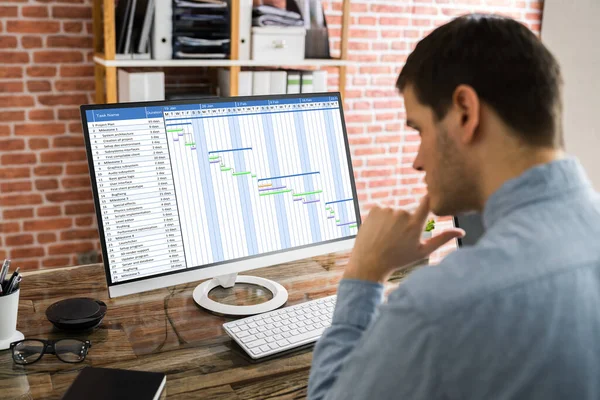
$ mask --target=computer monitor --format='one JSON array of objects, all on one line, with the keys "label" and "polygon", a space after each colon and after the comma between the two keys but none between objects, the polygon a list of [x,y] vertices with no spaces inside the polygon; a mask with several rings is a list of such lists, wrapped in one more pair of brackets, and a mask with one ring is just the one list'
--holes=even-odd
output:
[{"label": "computer monitor", "polygon": [[[341,101],[339,93],[322,93],[175,101],[89,105],[80,107],[109,295],[115,297],[215,277],[194,290],[194,299],[202,306],[220,313],[243,315],[264,312],[282,305],[288,299],[286,290],[275,282],[257,278],[236,276],[239,272],[333,252],[350,249],[361,222]],[[218,285],[231,287],[236,281],[261,284],[275,293],[272,301],[255,306],[235,307],[214,302],[207,297],[208,291]]]},{"label": "computer monitor", "polygon": [[484,233],[485,229],[484,228],[482,219],[481,214],[477,213],[468,213],[466,214],[462,214],[454,217],[454,226],[461,228],[466,232],[465,237],[457,239],[459,247],[475,245],[479,239]]}]

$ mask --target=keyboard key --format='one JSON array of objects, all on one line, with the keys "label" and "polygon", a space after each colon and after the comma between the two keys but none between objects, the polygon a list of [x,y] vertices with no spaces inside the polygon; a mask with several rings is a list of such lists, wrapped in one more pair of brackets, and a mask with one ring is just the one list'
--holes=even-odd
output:
[{"label": "keyboard key", "polygon": [[279,348],[280,346],[276,343],[270,343],[269,345],[270,349],[275,350]]},{"label": "keyboard key", "polygon": [[235,326],[231,328],[231,331],[235,333],[237,333],[241,331],[241,329],[239,327]]},{"label": "keyboard key", "polygon": [[298,327],[298,331],[299,333],[303,333],[307,332],[307,329],[303,328],[305,327],[300,327],[299,329]]},{"label": "keyboard key", "polygon": [[324,328],[314,331],[308,332],[293,336],[289,337],[288,339],[292,344],[295,343],[305,340],[313,338],[316,338],[320,336],[324,330]]},{"label": "keyboard key", "polygon": [[254,335],[250,335],[241,339],[242,342],[245,343],[251,342],[257,339],[258,338]]},{"label": "keyboard key", "polygon": [[239,338],[243,338],[243,337],[251,335],[250,334],[250,333],[246,331],[242,331],[238,333],[237,332],[237,337]]},{"label": "keyboard key", "polygon": [[278,334],[278,333],[282,333],[283,332],[281,328],[275,328],[274,330],[273,328],[273,333]]},{"label": "keyboard key", "polygon": [[266,327],[262,326],[261,326],[257,328],[259,332],[264,332],[268,330]]},{"label": "keyboard key", "polygon": [[294,330],[290,330],[289,333],[294,336],[297,335],[301,334],[300,333],[297,329],[292,329]]},{"label": "keyboard key", "polygon": [[248,326],[250,328],[257,328],[257,324],[252,322],[253,323],[249,323]]},{"label": "keyboard key", "polygon": [[282,318],[278,315],[277,315],[273,317],[273,320],[276,321],[282,321]]},{"label": "keyboard key", "polygon": [[272,343],[276,341],[275,337],[273,336],[267,336],[265,339],[267,343]]},{"label": "keyboard key", "polygon": [[277,344],[281,347],[285,346],[291,343],[286,339],[283,339],[277,342]]},{"label": "keyboard key", "polygon": [[248,348],[252,348],[263,345],[267,343],[264,339],[260,339],[253,341],[249,343],[246,343],[246,345]]},{"label": "keyboard key", "polygon": [[256,337],[260,339],[262,339],[266,337],[263,333],[259,333],[255,335],[257,336]]},{"label": "keyboard key", "polygon": [[273,337],[278,341],[283,339],[283,336],[280,334],[277,334]]},{"label": "keyboard key", "polygon": [[293,336],[290,332],[285,332],[281,335],[285,338],[289,338],[287,337]]},{"label": "keyboard key", "polygon": [[250,329],[247,331],[251,334],[255,334],[258,333],[258,330],[256,329]]},{"label": "keyboard key", "polygon": [[271,350],[271,349],[268,345],[264,345],[260,347],[260,350],[263,352],[267,352]]},{"label": "keyboard key", "polygon": [[283,323],[281,322],[275,322],[273,325],[276,327],[281,328],[283,325]]}]

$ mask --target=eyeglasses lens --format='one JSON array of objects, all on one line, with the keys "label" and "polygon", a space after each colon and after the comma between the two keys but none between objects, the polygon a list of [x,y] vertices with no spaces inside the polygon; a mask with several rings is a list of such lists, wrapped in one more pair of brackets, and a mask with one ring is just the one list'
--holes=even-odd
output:
[{"label": "eyeglasses lens", "polygon": [[86,343],[80,340],[72,339],[63,339],[55,342],[55,350],[57,357],[61,359],[62,361],[71,363],[78,362],[84,360],[87,354],[87,348]]},{"label": "eyeglasses lens", "polygon": [[13,353],[13,357],[14,361],[18,364],[28,364],[32,363],[36,361],[41,357],[44,347],[44,343],[36,340],[25,340],[15,345]]}]

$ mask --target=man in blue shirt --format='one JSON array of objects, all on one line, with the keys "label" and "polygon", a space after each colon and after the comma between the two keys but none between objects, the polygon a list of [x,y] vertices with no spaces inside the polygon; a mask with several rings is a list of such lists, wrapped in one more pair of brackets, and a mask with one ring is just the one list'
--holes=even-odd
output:
[{"label": "man in blue shirt", "polygon": [[[363,224],[338,291],[338,297],[331,327],[324,332],[315,349],[307,395],[313,399],[600,399],[600,201],[577,160],[563,155],[561,85],[560,69],[554,57],[528,29],[514,20],[490,15],[468,15],[439,27],[417,45],[399,76],[398,87],[404,97],[408,124],[419,132],[422,141],[413,167],[424,172],[428,191],[415,212],[374,208]],[[422,258],[463,232],[453,229],[423,243],[420,238],[428,213],[450,215],[473,210],[482,212],[486,232],[475,246],[457,250],[436,266],[422,267],[413,273],[382,303],[383,284],[394,270]]]}]

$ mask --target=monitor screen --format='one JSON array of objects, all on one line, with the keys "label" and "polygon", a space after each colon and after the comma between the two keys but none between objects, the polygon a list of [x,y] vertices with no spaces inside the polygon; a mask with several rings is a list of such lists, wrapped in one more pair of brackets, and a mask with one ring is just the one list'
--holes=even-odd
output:
[{"label": "monitor screen", "polygon": [[357,199],[339,93],[314,95],[286,95],[204,100],[193,103],[183,101],[82,106],[82,115],[107,279],[110,286],[187,271],[350,238],[356,235],[360,220]]}]

